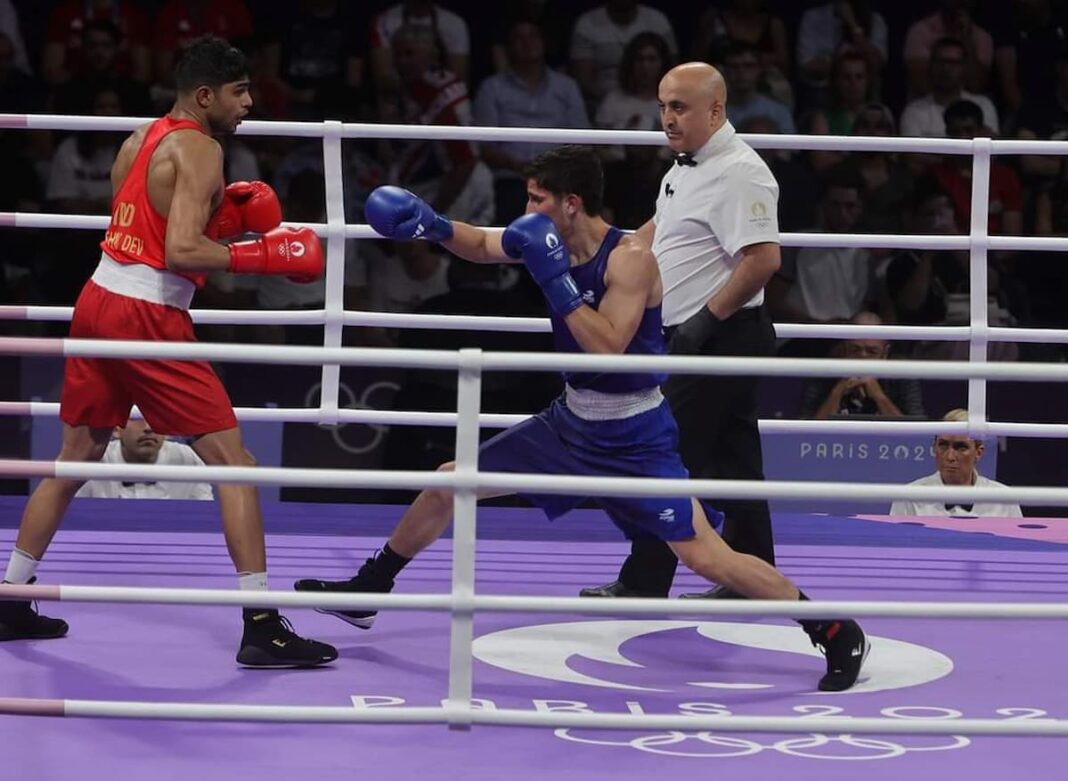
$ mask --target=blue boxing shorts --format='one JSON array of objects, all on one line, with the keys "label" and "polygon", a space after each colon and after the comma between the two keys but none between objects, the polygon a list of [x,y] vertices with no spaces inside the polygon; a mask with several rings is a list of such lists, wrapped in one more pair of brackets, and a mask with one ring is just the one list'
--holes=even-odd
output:
[{"label": "blue boxing shorts", "polygon": [[[580,418],[570,411],[561,397],[536,415],[486,441],[479,451],[479,471],[490,472],[624,477],[651,477],[688,479],[689,475],[678,454],[678,427],[666,401],[655,408],[624,419],[590,421]],[[680,541],[694,538],[692,503],[689,497],[592,497],[628,539],[655,538],[667,541]],[[523,497],[544,511],[551,521],[579,505],[586,497],[521,493]],[[711,524],[718,529],[724,515],[702,503]]]}]

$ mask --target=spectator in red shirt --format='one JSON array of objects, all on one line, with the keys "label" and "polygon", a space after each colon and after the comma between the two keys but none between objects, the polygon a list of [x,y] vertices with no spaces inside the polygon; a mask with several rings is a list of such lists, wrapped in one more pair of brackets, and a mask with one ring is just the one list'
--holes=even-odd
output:
[{"label": "spectator in red shirt", "polygon": [[153,41],[153,54],[155,78],[157,82],[169,85],[173,79],[173,66],[177,54],[202,35],[209,34],[231,41],[252,36],[253,30],[251,16],[243,0],[167,0],[156,16]]},{"label": "spectator in red shirt", "polygon": [[122,75],[147,84],[151,76],[147,44],[150,30],[148,19],[132,0],[67,0],[52,11],[49,19],[43,56],[42,76],[48,84],[61,84],[80,72],[84,67],[83,30],[90,21],[110,20],[121,33],[116,69]]},{"label": "spectator in red shirt", "polygon": [[119,45],[122,35],[113,22],[105,19],[91,21],[83,25],[82,36],[83,67],[64,84],[54,90],[54,111],[61,114],[94,114],[93,101],[98,91],[107,88],[119,96],[125,111],[135,116],[146,116],[151,110],[148,86],[120,74],[118,70]]},{"label": "spectator in red shirt", "polygon": [[[1022,198],[1020,181],[1012,168],[995,160],[991,160],[988,230],[990,234],[1020,235],[1022,230]],[[955,211],[957,228],[960,232],[968,233],[970,229],[971,207],[971,189],[972,157],[965,155],[951,155],[934,167],[933,171],[943,189],[950,195]],[[961,100],[949,105],[944,112],[947,136],[951,138],[972,139],[979,135],[983,127],[983,116],[981,108],[973,101]]]},{"label": "spectator in red shirt", "polygon": [[[471,141],[450,141],[415,141],[404,144],[394,164],[391,180],[412,190],[439,211],[473,224],[488,224],[494,215],[493,173],[480,160],[475,146]],[[404,25],[394,35],[391,42],[394,64],[402,89],[402,121],[411,124],[440,125],[473,125],[472,108],[465,83],[456,74],[433,65],[438,61],[436,37],[432,29],[421,26]]]}]

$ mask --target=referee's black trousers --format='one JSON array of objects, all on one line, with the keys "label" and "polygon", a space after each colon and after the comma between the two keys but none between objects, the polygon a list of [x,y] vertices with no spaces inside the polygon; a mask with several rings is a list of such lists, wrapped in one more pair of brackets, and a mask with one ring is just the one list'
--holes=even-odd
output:
[{"label": "referee's black trousers", "polygon": [[[662,388],[679,426],[681,458],[692,479],[742,479],[763,480],[762,452],[757,422],[757,395],[759,378],[755,376],[723,376],[677,375],[669,378]],[[726,513],[722,537],[734,550],[754,555],[774,565],[773,539],[769,509],[766,500],[718,500],[711,498],[706,503]],[[774,330],[765,308],[741,309],[722,323],[716,335],[702,346],[701,355],[773,357],[776,345]],[[641,538],[632,542],[632,549],[620,572],[620,582],[631,588],[666,594],[672,584],[678,561],[665,542],[653,538]]]}]

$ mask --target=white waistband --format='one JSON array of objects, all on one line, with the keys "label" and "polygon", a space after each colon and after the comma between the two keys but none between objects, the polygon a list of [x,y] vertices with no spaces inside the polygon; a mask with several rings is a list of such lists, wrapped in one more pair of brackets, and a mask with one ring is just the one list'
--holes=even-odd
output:
[{"label": "white waistband", "polygon": [[664,398],[658,386],[628,393],[608,393],[587,389],[576,389],[566,384],[565,389],[565,399],[568,409],[578,417],[585,420],[614,420],[628,418],[656,408],[663,402]]},{"label": "white waistband", "polygon": [[196,289],[194,282],[171,272],[157,269],[141,263],[119,263],[102,252],[100,262],[92,277],[93,282],[105,289],[117,294],[150,302],[188,310],[191,301]]}]

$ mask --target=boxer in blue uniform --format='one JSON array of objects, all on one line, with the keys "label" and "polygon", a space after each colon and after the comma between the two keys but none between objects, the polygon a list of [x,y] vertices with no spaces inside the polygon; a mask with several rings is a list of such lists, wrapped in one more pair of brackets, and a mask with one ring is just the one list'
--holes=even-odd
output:
[{"label": "boxer in blue uniform", "polygon": [[[603,175],[597,154],[585,147],[565,146],[542,154],[528,169],[528,211],[499,234],[445,218],[412,193],[393,186],[378,187],[366,201],[367,221],[382,235],[396,240],[435,240],[460,257],[473,262],[523,262],[548,301],[556,348],[565,352],[658,355],[666,352],[661,320],[662,286],[656,261],[647,245],[602,220]],[[479,471],[491,472],[681,478],[689,476],[677,452],[678,428],[660,389],[665,374],[565,372],[565,392],[544,411],[483,443],[479,455]],[[598,504],[629,539],[654,536],[668,543],[683,564],[703,577],[755,599],[797,600],[806,598],[790,581],[763,560],[733,551],[712,529],[724,516],[693,498],[595,497]],[[385,546],[346,581],[299,580],[296,590],[327,592],[384,592],[392,590],[394,578],[409,561],[444,533],[452,519],[453,499],[449,489],[424,490],[404,514]],[[846,618],[798,621],[827,658],[827,671],[818,684],[821,690],[840,691],[855,684],[869,646],[858,624]],[[576,506],[584,497],[524,495],[552,520]],[[370,628],[376,614],[371,611],[324,610],[360,628]]]}]

